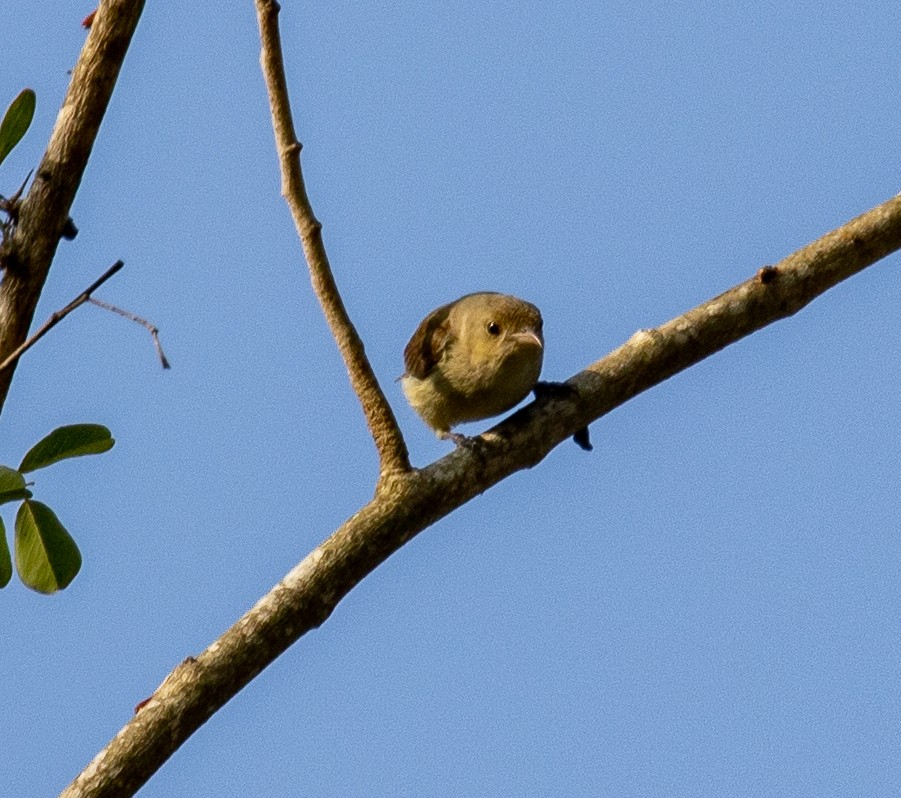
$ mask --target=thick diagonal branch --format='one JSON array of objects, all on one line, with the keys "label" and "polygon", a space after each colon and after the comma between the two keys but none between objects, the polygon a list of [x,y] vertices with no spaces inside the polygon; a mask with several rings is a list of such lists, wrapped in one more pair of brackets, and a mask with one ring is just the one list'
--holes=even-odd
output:
[{"label": "thick diagonal branch", "polygon": [[369,573],[423,529],[518,470],[534,466],[574,432],[652,386],[772,322],[791,315],[831,287],[901,247],[901,198],[896,197],[721,295],[655,329],[643,331],[569,381],[577,389],[570,398],[552,398],[532,403],[486,433],[478,454],[462,448],[421,471],[399,473],[385,480],[376,497],[312,552],[242,618],[197,658],[189,658],[171,673],[149,701],[63,794],[64,798],[132,795],[198,727],[300,637],[324,622],[344,596]]},{"label": "thick diagonal branch", "polygon": [[[65,230],[69,213],[132,36],[144,5],[143,0],[104,0],[99,7],[95,20],[74,70],[68,91],[46,150],[28,195],[18,210],[18,218],[14,231],[0,251],[0,264],[3,274],[0,284],[0,360],[5,359],[26,340],[35,309],[59,241]],[[15,369],[15,365],[0,373],[0,411],[4,404]]]},{"label": "thick diagonal branch", "polygon": [[352,323],[340,296],[323,244],[320,222],[315,218],[306,191],[300,164],[301,145],[297,139],[292,118],[283,61],[278,24],[279,5],[273,0],[255,0],[262,43],[261,64],[268,91],[274,131],[282,175],[282,194],[288,204],[301,239],[314,290],[346,366],[352,387],[358,397],[380,458],[381,479],[410,469],[407,449],[393,412],[376,378],[365,352],[363,343]]}]

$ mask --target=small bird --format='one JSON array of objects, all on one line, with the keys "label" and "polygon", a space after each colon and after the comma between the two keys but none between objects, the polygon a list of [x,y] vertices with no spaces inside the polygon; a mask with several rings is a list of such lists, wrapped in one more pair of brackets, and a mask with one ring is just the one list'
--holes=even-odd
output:
[{"label": "small bird", "polygon": [[467,441],[466,436],[452,432],[451,428],[460,423],[485,419],[507,411],[524,399],[536,387],[542,366],[544,345],[541,313],[533,304],[509,295],[491,292],[480,292],[464,296],[431,312],[419,325],[404,350],[405,373],[400,379],[407,401],[440,438],[452,440],[459,445]]}]

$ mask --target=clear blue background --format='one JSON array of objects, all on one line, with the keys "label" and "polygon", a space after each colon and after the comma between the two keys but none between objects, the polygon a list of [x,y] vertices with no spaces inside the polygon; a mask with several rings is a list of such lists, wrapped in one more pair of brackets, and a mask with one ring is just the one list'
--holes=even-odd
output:
[{"label": "clear blue background", "polygon": [[[644,394],[592,426],[593,454],[563,444],[532,472],[518,474],[422,534],[356,589],[321,629],[303,639],[195,735],[142,790],[142,796],[348,795],[895,796],[901,793],[901,467],[897,255],[844,284],[806,309]],[[286,0],[281,18],[307,184],[342,292],[420,466],[447,452],[404,403],[397,383],[405,340],[428,309],[469,291],[491,289],[522,295],[543,309],[548,344],[544,376],[565,379],[643,328],[663,323],[900,191],[901,6],[896,2],[846,3],[298,3]],[[178,662],[209,644],[372,493],[377,462],[362,417],[315,301],[279,184],[251,1],[209,4],[148,2],[72,212],[81,234],[60,247],[36,320],[61,307],[119,257],[127,268],[98,294],[158,324],[174,369],[161,372],[145,331],[97,308],[83,307],[22,360],[2,417],[0,461],[15,465],[28,446],[58,424],[105,422],[118,440],[113,452],[37,473],[36,495],[51,503],[80,543],[86,563],[69,590],[47,599],[14,582],[0,596],[0,794],[53,795],[74,777]],[[25,0],[3,15],[1,105],[26,85],[37,90],[38,113],[27,139],[0,168],[0,192],[9,194],[40,158],[85,34],[78,25],[92,3],[54,5]]]}]

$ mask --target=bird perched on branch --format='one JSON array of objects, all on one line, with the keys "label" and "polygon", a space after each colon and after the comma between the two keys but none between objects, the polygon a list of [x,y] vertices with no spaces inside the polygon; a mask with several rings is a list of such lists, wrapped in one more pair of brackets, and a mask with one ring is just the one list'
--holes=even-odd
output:
[{"label": "bird perched on branch", "polygon": [[512,296],[491,292],[472,293],[431,312],[419,325],[404,350],[405,374],[400,378],[404,392],[410,404],[439,437],[460,444],[466,441],[466,437],[450,430],[457,424],[484,419],[507,411],[524,399],[536,386],[542,366],[544,343],[540,310],[530,303]]}]

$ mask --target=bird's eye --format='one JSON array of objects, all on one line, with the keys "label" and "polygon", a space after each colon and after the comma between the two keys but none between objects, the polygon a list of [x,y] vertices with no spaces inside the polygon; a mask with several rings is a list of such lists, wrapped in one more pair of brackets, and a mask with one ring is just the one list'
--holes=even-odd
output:
[{"label": "bird's eye", "polygon": [[495,336],[500,334],[501,330],[500,325],[493,321],[492,321],[487,324],[487,330],[490,335]]}]

